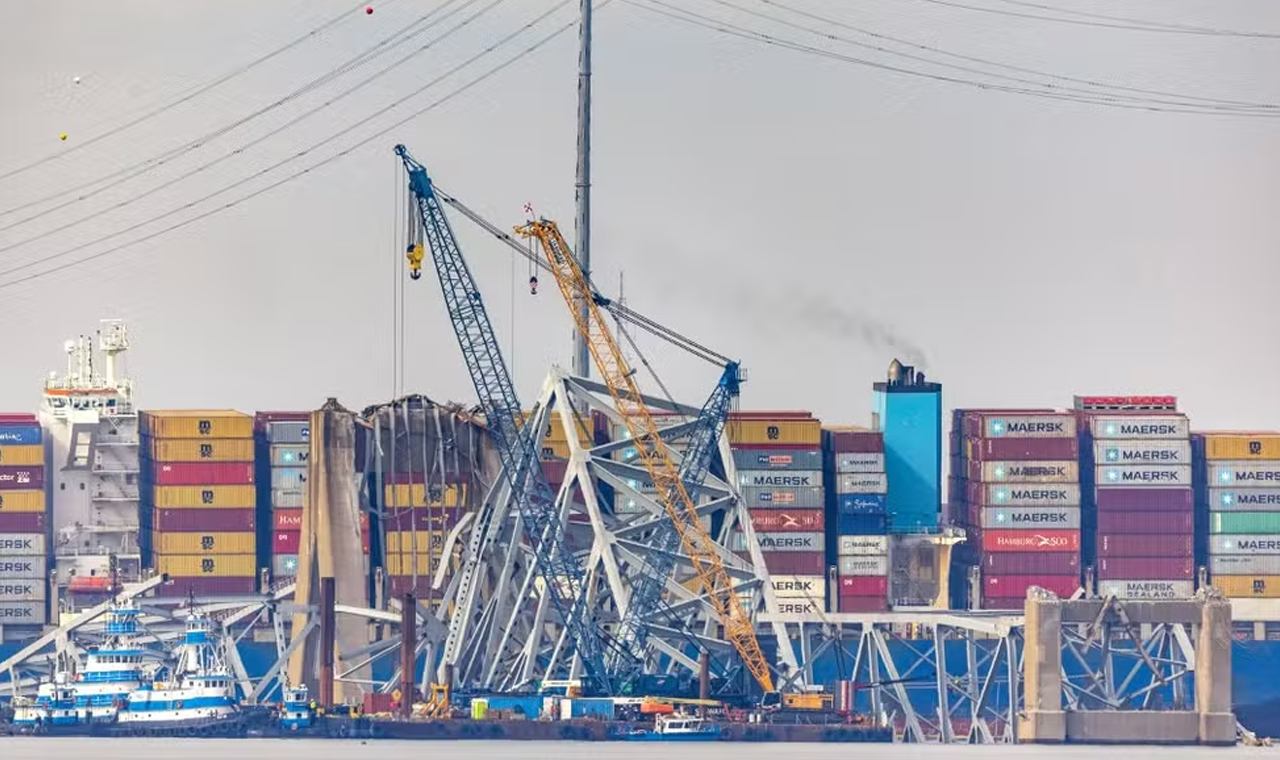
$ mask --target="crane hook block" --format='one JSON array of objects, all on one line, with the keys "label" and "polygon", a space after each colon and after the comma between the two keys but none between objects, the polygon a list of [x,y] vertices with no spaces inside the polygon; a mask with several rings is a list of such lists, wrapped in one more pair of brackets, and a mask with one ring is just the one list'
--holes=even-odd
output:
[{"label": "crane hook block", "polygon": [[530,287],[530,291],[532,295],[536,295],[538,286],[538,280],[536,276],[531,276],[529,283]]},{"label": "crane hook block", "polygon": [[424,256],[424,250],[422,244],[417,244],[409,246],[406,252],[411,278],[417,281],[421,276],[421,269]]}]

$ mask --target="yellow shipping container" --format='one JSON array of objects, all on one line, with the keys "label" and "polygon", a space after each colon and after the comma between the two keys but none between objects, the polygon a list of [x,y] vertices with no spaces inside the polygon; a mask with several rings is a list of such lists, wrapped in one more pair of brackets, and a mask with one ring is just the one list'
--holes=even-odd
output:
[{"label": "yellow shipping container", "polygon": [[[386,568],[387,574],[395,576],[411,575],[415,573],[421,577],[435,572],[441,560],[439,552],[429,556],[425,553],[411,554],[390,554],[386,555]],[[457,547],[448,563],[452,569],[456,569],[456,561],[461,557],[461,547]]]},{"label": "yellow shipping container", "polygon": [[256,508],[256,491],[254,485],[220,486],[155,486],[153,494],[154,506],[159,508]]},{"label": "yellow shipping container", "polygon": [[417,531],[415,544],[415,531],[390,531],[386,533],[387,539],[387,554],[405,553],[403,554],[424,553],[430,548],[433,554],[438,554],[442,548],[447,535],[447,531]]},{"label": "yellow shipping container", "polygon": [[425,484],[399,484],[397,485],[387,485],[384,490],[385,507],[389,508],[422,507],[456,507],[465,505],[466,495],[466,484],[450,485],[441,487],[439,498],[427,503],[427,491]]},{"label": "yellow shipping container", "polygon": [[783,445],[819,445],[821,441],[821,426],[819,420],[731,420],[727,425],[730,442],[735,444],[762,445],[776,444]]},{"label": "yellow shipping container", "polygon": [[46,496],[43,490],[24,490],[22,491],[0,491],[0,513],[37,512],[44,512],[46,508]]},{"label": "yellow shipping container", "polygon": [[156,554],[157,572],[176,577],[252,577],[257,575],[256,558],[253,554],[207,556],[199,555],[170,555]]},{"label": "yellow shipping container", "polygon": [[232,410],[162,410],[141,412],[140,419],[142,433],[154,438],[253,438],[254,417]]},{"label": "yellow shipping container", "polygon": [[252,532],[213,532],[207,533],[189,532],[178,533],[170,532],[153,532],[153,546],[156,553],[163,555],[223,555],[254,554],[256,550],[256,534]]},{"label": "yellow shipping container", "polygon": [[13,446],[0,446],[0,466],[15,466],[40,465],[44,463],[44,447],[40,445],[17,445]]},{"label": "yellow shipping container", "polygon": [[1227,598],[1280,598],[1280,576],[1273,575],[1267,576],[1231,576],[1215,575],[1212,582]]},{"label": "yellow shipping container", "polygon": [[1280,433],[1272,432],[1234,432],[1230,433],[1204,433],[1206,460],[1280,460]]},{"label": "yellow shipping container", "polygon": [[153,439],[151,443],[151,455],[156,462],[254,462],[254,439]]},{"label": "yellow shipping container", "polygon": [[[549,441],[567,443],[568,439],[558,412],[553,410],[544,437],[544,442]],[[574,419],[574,425],[578,435],[578,439],[584,446],[589,447],[594,445],[594,429],[584,420]],[[519,418],[519,425],[523,428],[524,421],[529,417],[530,412],[522,412]]]}]

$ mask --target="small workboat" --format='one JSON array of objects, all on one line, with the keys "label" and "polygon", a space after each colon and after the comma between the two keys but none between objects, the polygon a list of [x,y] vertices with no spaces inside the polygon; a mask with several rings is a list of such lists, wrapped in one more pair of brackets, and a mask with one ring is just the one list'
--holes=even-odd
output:
[{"label": "small workboat", "polygon": [[719,725],[705,721],[699,717],[683,715],[656,715],[654,730],[639,729],[625,735],[624,740],[631,741],[678,742],[703,741],[715,741],[720,739],[720,729]]}]

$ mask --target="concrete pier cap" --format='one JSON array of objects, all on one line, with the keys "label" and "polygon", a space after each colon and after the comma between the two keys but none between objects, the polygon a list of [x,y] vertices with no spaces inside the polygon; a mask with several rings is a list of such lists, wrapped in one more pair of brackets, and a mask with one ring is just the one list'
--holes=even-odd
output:
[{"label": "concrete pier cap", "polygon": [[[1237,743],[1237,722],[1231,710],[1231,604],[1216,588],[1201,589],[1192,599],[1164,600],[1119,600],[1115,598],[1064,600],[1039,587],[1029,588],[1025,605],[1023,676],[1026,707],[1019,715],[1017,737],[1022,743],[1150,744],[1198,744],[1223,746]],[[1106,624],[1118,626],[1183,625],[1194,631],[1194,710],[1072,710],[1064,708],[1062,662],[1064,624],[1070,626]]]}]

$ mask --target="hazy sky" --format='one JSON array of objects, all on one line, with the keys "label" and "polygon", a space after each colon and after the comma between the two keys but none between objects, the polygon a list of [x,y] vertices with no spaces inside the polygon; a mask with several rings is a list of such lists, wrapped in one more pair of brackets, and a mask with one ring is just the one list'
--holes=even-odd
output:
[{"label": "hazy sky", "polygon": [[[895,354],[919,353],[930,378],[944,383],[944,406],[1067,406],[1074,392],[1176,393],[1198,428],[1280,428],[1280,297],[1280,120],[1158,113],[1053,101],[915,78],[738,39],[663,18],[618,0],[599,12],[596,23],[593,244],[596,282],[613,293],[622,270],[633,307],[745,362],[744,408],[809,408],[830,422],[867,423],[871,389]],[[572,231],[577,40],[571,31],[491,79],[333,163],[204,221],[56,274],[0,289],[0,409],[35,410],[43,374],[62,365],[61,342],[110,316],[128,319],[134,340],[129,363],[142,407],[311,408],[333,395],[356,409],[393,393],[393,286],[402,253],[394,234],[404,176],[390,148],[405,142],[444,187],[504,227],[521,222],[526,201]],[[0,173],[77,144],[259,57],[355,5],[347,0],[223,0],[216,2],[46,0],[0,3]],[[1280,39],[1173,34],[1041,22],[909,0],[786,0],[795,7],[954,52],[1082,78],[1205,97],[1280,104]],[[407,45],[152,171],[0,234],[1,270],[56,254],[183,205],[286,158],[426,84],[554,4],[556,0],[509,0],[387,76],[259,145],[157,192],[28,244],[15,244],[136,196],[242,146],[323,102],[492,1],[486,0]],[[258,111],[395,32],[441,0],[373,0],[374,15],[355,14],[314,39],[166,113],[38,168],[0,181],[0,211],[95,180]],[[569,363],[571,321],[551,281],[529,296],[527,265],[454,216],[527,400],[535,395],[549,363]],[[441,400],[473,397],[432,273],[407,287],[406,388]],[[546,24],[351,133],[224,195],[105,243],[0,279],[0,283],[110,247],[227,202],[344,148],[451,91],[575,15],[571,2]],[[1280,33],[1280,4],[1270,0],[1043,0],[1053,6],[1167,22]],[[735,12],[712,0],[677,0],[685,8],[842,53],[887,62],[885,56]],[[643,342],[674,392],[701,401],[719,371]],[[1003,0],[966,0],[965,4],[1024,12]],[[1,228],[53,204],[0,217]],[[758,0],[733,4],[786,15]]]}]

